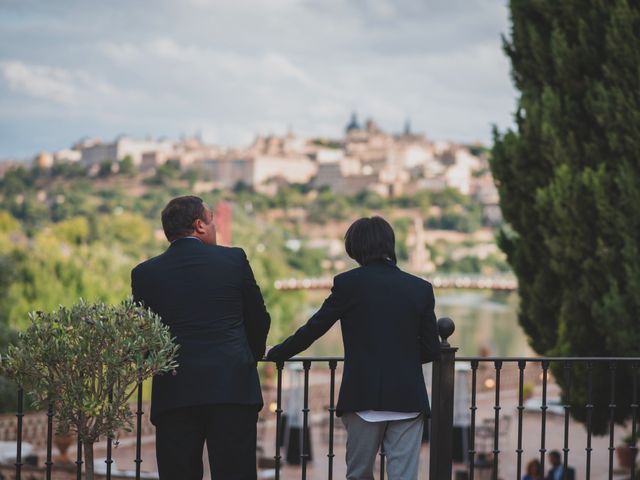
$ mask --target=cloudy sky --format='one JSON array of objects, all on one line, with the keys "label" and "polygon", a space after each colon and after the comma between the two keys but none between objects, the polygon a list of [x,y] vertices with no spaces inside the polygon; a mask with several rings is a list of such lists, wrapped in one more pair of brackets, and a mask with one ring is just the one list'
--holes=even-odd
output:
[{"label": "cloudy sky", "polygon": [[200,131],[206,140],[227,145],[241,145],[250,141],[256,133],[284,133],[289,127],[303,135],[339,136],[353,110],[362,118],[371,116],[386,130],[399,131],[408,117],[414,130],[426,133],[430,138],[489,142],[492,124],[510,126],[516,97],[509,75],[509,64],[501,50],[500,35],[509,31],[506,0],[85,0],[0,0],[0,158],[32,156],[36,151],[61,149],[82,137],[91,136],[109,140],[122,133],[134,136],[175,137]]}]

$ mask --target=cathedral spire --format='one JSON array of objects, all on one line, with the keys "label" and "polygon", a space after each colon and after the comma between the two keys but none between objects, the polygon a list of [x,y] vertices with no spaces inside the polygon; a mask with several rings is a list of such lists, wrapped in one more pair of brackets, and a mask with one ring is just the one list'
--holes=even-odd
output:
[{"label": "cathedral spire", "polygon": [[361,128],[358,122],[356,111],[352,112],[352,113],[350,121],[346,128],[346,132],[348,133],[349,131],[356,130],[360,130]]}]

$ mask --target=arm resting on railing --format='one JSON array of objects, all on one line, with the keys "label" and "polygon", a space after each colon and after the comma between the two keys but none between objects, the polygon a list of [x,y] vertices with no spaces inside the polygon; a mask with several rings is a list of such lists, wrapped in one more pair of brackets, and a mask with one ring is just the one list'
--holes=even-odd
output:
[{"label": "arm resting on railing", "polygon": [[435,360],[440,357],[440,340],[439,340],[437,323],[435,311],[435,299],[432,286],[428,284],[428,294],[429,300],[425,309],[422,313],[420,321],[420,337],[419,335],[421,363],[427,363]]},{"label": "arm resting on railing", "polygon": [[320,309],[309,319],[307,323],[298,329],[295,333],[280,344],[273,347],[268,353],[266,359],[274,361],[283,361],[305,350],[317,339],[326,333],[335,323],[340,317],[343,311],[345,300],[338,285],[338,277],[336,277],[330,294],[324,302]]}]

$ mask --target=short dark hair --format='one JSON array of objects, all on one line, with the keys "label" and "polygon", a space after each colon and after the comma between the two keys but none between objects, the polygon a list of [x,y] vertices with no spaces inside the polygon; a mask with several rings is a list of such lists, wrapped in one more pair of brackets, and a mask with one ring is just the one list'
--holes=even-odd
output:
[{"label": "short dark hair", "polygon": [[557,450],[553,450],[548,453],[549,457],[552,457],[558,460],[562,459],[561,458],[561,453]]},{"label": "short dark hair", "polygon": [[395,234],[390,224],[380,216],[360,218],[350,226],[345,235],[345,247],[347,254],[361,265],[366,265],[373,262],[383,260],[387,260],[391,262],[395,265],[397,262],[395,251]]},{"label": "short dark hair", "polygon": [[198,219],[206,222],[206,208],[202,199],[196,196],[181,196],[173,199],[166,205],[161,214],[162,225],[166,238],[171,242],[177,239],[190,235],[194,229],[194,222]]}]

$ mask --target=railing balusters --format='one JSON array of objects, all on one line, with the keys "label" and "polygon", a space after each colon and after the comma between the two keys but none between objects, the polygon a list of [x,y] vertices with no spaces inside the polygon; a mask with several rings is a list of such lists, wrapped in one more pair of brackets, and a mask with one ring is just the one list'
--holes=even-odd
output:
[{"label": "railing balusters", "polygon": [[610,383],[611,393],[609,407],[610,411],[609,432],[609,472],[608,476],[609,480],[613,480],[613,460],[615,448],[614,445],[615,416],[615,379],[616,363],[612,360],[609,365],[610,373]]},{"label": "railing balusters", "polygon": [[53,428],[53,418],[54,414],[53,407],[53,402],[50,401],[48,404],[47,417],[47,434],[46,457],[45,465],[46,469],[46,480],[51,480],[53,462],[52,461],[52,450]]},{"label": "railing balusters", "polygon": [[502,361],[494,361],[494,365],[496,373],[495,395],[494,412],[494,435],[493,458],[493,480],[498,480],[499,458],[500,451],[499,448],[499,437],[500,415],[501,406],[500,405],[500,386]]},{"label": "railing balusters", "polygon": [[22,462],[22,444],[23,422],[23,416],[24,392],[22,388],[18,388],[17,405],[17,410],[16,414],[17,420],[16,445],[16,457],[15,468],[16,480],[21,480]]},{"label": "railing balusters", "polygon": [[309,456],[308,452],[309,446],[307,440],[310,437],[308,429],[309,399],[309,372],[311,365],[311,361],[306,360],[303,361],[304,375],[304,395],[303,418],[302,441],[301,457],[302,467],[301,475],[302,480],[306,480],[307,461]]},{"label": "railing balusters", "polygon": [[638,448],[636,444],[637,440],[637,413],[638,409],[637,388],[637,377],[638,373],[637,370],[638,364],[634,362],[631,367],[632,377],[632,402],[631,406],[632,414],[632,432],[631,437],[632,439],[630,447],[632,453],[631,456],[633,460],[631,463],[630,479],[636,479],[636,464],[635,460]]},{"label": "railing balusters", "polygon": [[330,376],[330,389],[329,418],[329,451],[327,456],[328,458],[328,480],[333,480],[333,475],[334,447],[334,431],[335,409],[335,375],[337,364],[337,360],[329,360]]},{"label": "railing balusters", "polygon": [[141,465],[142,461],[141,456],[141,445],[142,423],[142,417],[144,413],[142,409],[142,397],[143,393],[142,388],[142,381],[138,381],[137,394],[136,425],[136,456],[134,461],[136,465],[135,470],[135,479],[140,480],[141,474]]},{"label": "railing balusters", "polygon": [[[470,410],[471,414],[470,437],[469,462],[470,462],[469,467],[470,468],[469,475],[470,480],[474,480],[475,472],[475,458],[476,454],[475,443],[475,435],[476,417],[477,405],[476,401],[477,389],[477,372],[479,364],[479,360],[472,360],[471,364],[472,374],[472,381],[471,404]],[[431,442],[436,441],[436,439],[431,438]]]},{"label": "railing balusters", "polygon": [[274,459],[275,461],[275,480],[279,480],[280,476],[281,462],[282,457],[280,453],[281,445],[281,439],[282,433],[281,429],[282,407],[282,377],[284,362],[276,362],[277,376],[276,399],[276,428],[275,451]]},{"label": "railing balusters", "polygon": [[593,400],[593,366],[591,361],[587,361],[587,396],[586,415],[587,437],[586,458],[586,480],[591,480],[591,466],[592,444],[592,430]]},{"label": "railing balusters", "polygon": [[571,363],[565,361],[563,366],[564,368],[564,383],[566,387],[566,391],[562,393],[566,399],[563,406],[564,410],[564,434],[563,457],[563,480],[567,480],[568,455],[570,450],[569,447],[569,419],[571,404],[570,406],[571,384]]},{"label": "railing balusters", "polygon": [[517,447],[516,451],[517,457],[517,471],[516,478],[519,480],[522,476],[522,456],[523,452],[522,437],[523,417],[524,405],[523,407],[524,393],[524,370],[526,366],[526,361],[520,359],[518,362],[519,375],[518,390],[518,404],[517,408],[518,416],[517,439]]},{"label": "railing balusters", "polygon": [[[452,399],[455,361],[469,361],[471,369],[471,396],[468,457],[468,479],[475,480],[475,472],[481,468],[476,439],[478,408],[477,382],[480,362],[493,362],[495,371],[492,463],[485,460],[486,468],[492,468],[490,479],[499,479],[501,459],[504,474],[506,458],[499,447],[512,449],[501,435],[501,428],[508,425],[500,412],[514,403],[511,396],[501,394],[502,384],[511,389],[509,378],[502,379],[502,372],[505,362],[518,364],[517,395],[517,440],[515,472],[518,479],[523,475],[523,460],[525,380],[527,364],[541,363],[542,392],[539,460],[544,473],[547,453],[547,423],[550,365],[554,361],[554,369],[561,364],[563,369],[563,416],[562,479],[566,480],[570,463],[570,437],[577,434],[571,426],[572,399],[584,394],[583,364],[586,366],[586,470],[584,479],[591,480],[592,452],[592,423],[594,410],[593,385],[594,370],[608,367],[610,392],[608,407],[608,479],[613,480],[615,429],[616,418],[619,413],[616,402],[622,398],[616,394],[616,376],[632,388],[630,405],[631,441],[629,447],[634,458],[637,451],[639,406],[638,389],[640,369],[640,358],[581,358],[561,357],[547,358],[455,357],[455,350],[447,345],[443,340],[444,361],[438,362],[434,383],[433,403],[441,414],[438,435],[432,435],[431,455],[441,460],[434,470],[445,474],[433,478],[449,478],[447,470],[452,461],[441,462],[451,451],[448,440],[453,424],[452,401],[443,402],[444,398]],[[310,394],[310,370],[314,361],[328,361],[330,376],[329,388],[328,423],[329,427],[327,460],[329,480],[333,480],[335,467],[336,375],[339,358],[297,358],[292,361],[302,363],[304,374],[302,410],[298,402],[293,411],[302,413],[302,431],[299,439],[301,467],[301,479],[306,480],[309,466],[312,456]],[[275,449],[275,479],[280,480],[282,472],[281,442],[282,438],[284,362],[277,362]],[[18,389],[15,478],[21,480],[23,471],[23,440],[25,435],[30,439],[31,431],[24,412],[25,392]],[[51,480],[55,469],[52,457],[55,418],[57,414],[54,402],[49,402],[46,413],[46,459],[40,471],[46,480]],[[143,384],[138,380],[137,389],[135,479],[141,479],[143,416]],[[76,479],[82,480],[84,444],[81,440],[87,432],[79,430],[77,440]],[[112,480],[112,451],[114,440],[113,433],[107,436],[106,457],[106,480]],[[385,480],[386,458],[384,445],[380,445],[379,458],[380,480]],[[551,433],[559,429],[557,425],[549,432],[551,445],[560,442],[560,436]],[[633,463],[625,474],[635,479],[638,468]],[[111,390],[108,401],[111,406],[114,397]],[[298,454],[296,450],[294,457],[297,465]],[[39,432],[42,422],[37,419]],[[552,382],[552,393],[557,384]],[[572,385],[577,379],[579,386]]]},{"label": "railing balusters", "polygon": [[[107,437],[107,444],[106,461],[105,459],[106,467],[106,480],[111,480],[111,473],[113,460],[112,459],[112,447],[113,439],[111,433]],[[110,407],[113,400],[113,389],[111,389],[109,393],[108,400]]]},{"label": "railing balusters", "polygon": [[546,442],[546,423],[547,401],[547,388],[548,376],[549,362],[545,360],[546,361],[542,361],[543,377],[543,386],[541,412],[541,438],[540,443],[541,447],[539,448],[541,468],[543,473],[545,470]]}]

